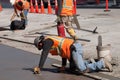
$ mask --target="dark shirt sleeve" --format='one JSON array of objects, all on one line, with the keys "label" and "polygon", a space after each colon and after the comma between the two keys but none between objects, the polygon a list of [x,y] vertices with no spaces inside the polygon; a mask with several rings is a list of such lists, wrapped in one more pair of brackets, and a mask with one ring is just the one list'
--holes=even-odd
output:
[{"label": "dark shirt sleeve", "polygon": [[45,39],[47,40],[43,41],[43,46],[42,50],[43,48],[42,52],[39,63],[39,67],[42,68],[43,68],[43,66],[47,58],[48,54],[50,50],[53,45],[54,42],[50,39]]}]

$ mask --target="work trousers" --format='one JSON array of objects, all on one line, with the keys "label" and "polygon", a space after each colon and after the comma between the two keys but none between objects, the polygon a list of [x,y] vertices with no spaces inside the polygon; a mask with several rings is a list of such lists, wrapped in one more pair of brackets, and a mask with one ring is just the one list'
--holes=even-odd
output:
[{"label": "work trousers", "polygon": [[73,59],[73,61],[75,64],[78,71],[82,72],[86,70],[88,68],[91,72],[101,70],[103,67],[104,69],[104,61],[102,60],[96,61],[98,62],[90,63],[90,61],[84,60],[83,57],[83,49],[80,43],[76,42],[72,45],[75,47],[75,51],[74,49],[71,54]]},{"label": "work trousers", "polygon": [[71,16],[60,16],[60,22],[64,24],[66,28],[71,28],[72,27],[72,23],[73,17]]},{"label": "work trousers", "polygon": [[29,24],[28,23],[28,21],[27,17],[29,9],[28,11],[28,9],[24,9],[22,14],[21,17],[22,17],[21,20],[25,20],[25,25]]},{"label": "work trousers", "polygon": [[58,22],[59,20],[60,24],[63,24],[67,32],[73,39],[77,38],[76,35],[76,33],[74,29],[73,30],[72,22],[73,20],[73,16],[60,16]]}]

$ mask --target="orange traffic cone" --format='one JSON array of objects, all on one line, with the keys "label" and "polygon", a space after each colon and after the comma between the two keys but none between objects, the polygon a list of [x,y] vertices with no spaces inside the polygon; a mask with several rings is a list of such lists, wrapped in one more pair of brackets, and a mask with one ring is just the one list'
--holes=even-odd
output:
[{"label": "orange traffic cone", "polygon": [[106,10],[103,11],[107,12],[111,11],[109,9],[109,2],[110,1],[106,0]]},{"label": "orange traffic cone", "polygon": [[30,0],[30,13],[34,13],[35,11],[34,12],[34,7],[32,1],[33,0]]},{"label": "orange traffic cone", "polygon": [[2,11],[2,7],[0,3],[0,11]]},{"label": "orange traffic cone", "polygon": [[58,4],[57,0],[55,0],[55,14],[57,14],[58,10]]},{"label": "orange traffic cone", "polygon": [[41,13],[44,14],[45,13],[43,1],[41,0]]},{"label": "orange traffic cone", "polygon": [[52,14],[52,10],[50,2],[50,0],[48,0],[48,14]]},{"label": "orange traffic cone", "polygon": [[35,12],[38,13],[39,13],[38,4],[37,0],[35,0]]},{"label": "orange traffic cone", "polygon": [[74,0],[73,5],[73,14],[76,14],[76,0]]}]

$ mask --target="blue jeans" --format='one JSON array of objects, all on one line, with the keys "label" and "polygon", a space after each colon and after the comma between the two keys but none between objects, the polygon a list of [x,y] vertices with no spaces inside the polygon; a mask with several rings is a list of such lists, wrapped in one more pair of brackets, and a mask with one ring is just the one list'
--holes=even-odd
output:
[{"label": "blue jeans", "polygon": [[81,45],[82,44],[75,42],[77,43],[72,44],[75,46],[76,50],[72,51],[72,56],[78,70],[78,71],[82,71],[81,72],[87,69],[88,67],[92,73],[92,71],[101,70],[104,66],[104,61],[102,60],[96,61],[98,62],[91,63],[88,61],[83,59],[83,49]]},{"label": "blue jeans", "polygon": [[26,19],[25,20],[25,25],[29,24],[28,23],[28,21],[27,17],[29,9],[28,11],[28,9],[24,9],[23,12],[24,15]]}]

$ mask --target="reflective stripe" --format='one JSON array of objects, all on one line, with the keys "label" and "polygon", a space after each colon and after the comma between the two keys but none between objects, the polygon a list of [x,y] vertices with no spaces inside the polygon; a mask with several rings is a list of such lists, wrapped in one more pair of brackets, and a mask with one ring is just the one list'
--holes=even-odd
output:
[{"label": "reflective stripe", "polygon": [[[66,2],[66,0],[63,0],[63,8],[72,9],[72,6],[68,6]],[[72,2],[72,4],[73,4],[73,3]]]},{"label": "reflective stripe", "polygon": [[64,39],[62,39],[59,43],[58,47],[59,53],[57,54],[61,55],[63,53],[61,51],[62,45],[64,41]]},{"label": "reflective stripe", "polygon": [[59,45],[58,43],[58,47],[56,47],[52,47],[53,50],[55,50],[55,48],[57,49],[58,56],[59,55],[63,54],[62,53],[61,50],[64,40],[64,38],[54,37],[56,36],[50,36],[52,37],[47,37],[53,39],[57,41],[58,41]]}]

